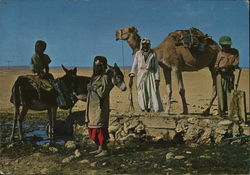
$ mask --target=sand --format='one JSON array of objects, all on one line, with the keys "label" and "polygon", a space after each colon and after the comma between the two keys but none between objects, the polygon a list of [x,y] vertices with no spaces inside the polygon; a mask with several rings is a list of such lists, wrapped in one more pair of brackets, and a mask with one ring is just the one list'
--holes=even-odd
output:
[{"label": "sand", "polygon": [[[197,72],[183,72],[184,83],[186,91],[186,97],[190,114],[191,113],[196,113],[198,114],[202,112],[203,108],[205,108],[209,102],[212,92],[212,80],[208,69],[203,69]],[[13,109],[13,107],[9,100],[11,93],[11,89],[16,79],[20,75],[30,74],[30,71],[26,70],[0,70],[0,112],[11,112]],[[128,112],[129,106],[129,90],[123,92],[116,87],[111,91],[110,103],[111,102],[110,106],[112,113],[123,113]],[[247,111],[250,112],[249,105],[249,69],[243,69],[242,71],[239,85],[238,90],[242,90],[246,92],[246,99]],[[172,102],[171,113],[177,114],[182,112],[181,98],[180,98],[177,85],[175,80],[173,77],[173,83],[172,90],[173,88]],[[166,89],[164,77],[162,71],[161,73],[160,94],[165,107]],[[135,110],[136,112],[140,112],[140,109],[138,105],[135,84],[135,82],[132,90],[134,102]],[[90,76],[93,70],[89,69],[79,69],[77,74],[80,75]],[[51,73],[56,77],[62,76],[64,74],[63,70],[57,69],[55,70],[51,70]],[[74,108],[75,111],[85,109],[85,102],[78,102]],[[211,113],[216,114],[217,104],[217,99],[216,99],[212,108]],[[128,86],[129,79],[128,74],[129,70],[127,68],[125,71],[125,81]],[[235,73],[236,77],[238,76],[238,69]]]}]

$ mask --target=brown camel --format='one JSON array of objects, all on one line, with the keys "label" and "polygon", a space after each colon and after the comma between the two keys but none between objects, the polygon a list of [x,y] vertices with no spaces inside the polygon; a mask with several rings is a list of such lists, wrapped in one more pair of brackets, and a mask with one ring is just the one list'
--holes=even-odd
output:
[{"label": "brown camel", "polygon": [[[213,92],[211,100],[207,109],[202,113],[209,114],[210,109],[216,96],[216,88],[215,90],[216,77],[214,67],[217,55],[220,49],[219,45],[208,36],[203,34],[202,32],[194,28],[192,28],[186,31],[190,32],[195,31],[198,37],[202,40],[205,45],[202,51],[191,47],[189,48],[180,43],[184,30],[178,30],[169,34],[163,41],[160,45],[152,49],[156,52],[159,64],[163,69],[167,90],[167,100],[165,113],[170,113],[170,102],[172,93],[171,80],[171,72],[172,70],[177,80],[179,93],[181,97],[182,101],[183,109],[183,114],[188,114],[188,109],[185,96],[185,92],[182,75],[182,71],[197,71],[205,67],[208,67],[211,73],[213,81]],[[123,28],[116,31],[116,40],[127,40],[128,44],[133,50],[133,55],[139,50],[141,38],[138,34],[137,28],[133,26],[128,26]],[[193,39],[191,36],[191,40]]]}]

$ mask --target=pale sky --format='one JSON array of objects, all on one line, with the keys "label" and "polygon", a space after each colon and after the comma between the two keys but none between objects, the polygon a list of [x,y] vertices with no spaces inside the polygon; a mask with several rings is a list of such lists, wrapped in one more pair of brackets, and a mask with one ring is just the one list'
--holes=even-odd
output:
[{"label": "pale sky", "polygon": [[122,44],[123,42],[125,66],[131,66],[133,59],[131,55],[132,52],[126,42],[119,41],[115,41],[115,31],[120,28],[130,25],[135,25],[138,29],[141,37],[146,37],[150,39],[153,47],[161,43],[168,34],[176,30],[184,30],[194,26],[210,36],[218,42],[219,37],[223,35],[227,35],[231,36],[233,43],[232,47],[237,48],[240,53],[240,65],[244,67],[249,67],[249,4],[244,0],[0,0],[0,66],[11,65],[29,65],[31,56],[34,54],[34,44],[36,40],[43,40],[47,42],[47,50],[44,52],[51,57],[52,61],[51,66],[59,66],[59,65],[84,67],[92,66],[92,61],[94,56],[101,55],[106,56],[110,64],[117,62],[119,66],[123,66]]}]

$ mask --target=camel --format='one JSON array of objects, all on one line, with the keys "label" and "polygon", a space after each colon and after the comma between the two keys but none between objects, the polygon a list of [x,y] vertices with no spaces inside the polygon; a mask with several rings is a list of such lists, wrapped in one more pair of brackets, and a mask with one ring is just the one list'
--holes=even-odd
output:
[{"label": "camel", "polygon": [[[219,45],[208,36],[203,34],[202,32],[194,28],[185,31],[190,32],[195,31],[201,40],[205,43],[206,47],[204,47],[202,51],[198,51],[197,49],[193,48],[189,48],[180,43],[184,30],[178,30],[169,34],[157,47],[153,49],[156,53],[159,64],[162,69],[163,69],[166,86],[167,99],[165,113],[170,114],[171,101],[172,91],[172,83],[171,72],[173,72],[174,76],[177,80],[179,93],[181,97],[182,101],[182,114],[188,114],[188,109],[186,100],[185,95],[185,90],[183,81],[182,72],[187,71],[197,71],[205,67],[208,67],[211,73],[213,85],[213,90],[212,97],[208,106],[203,112],[204,115],[208,115],[211,107],[216,96],[216,91],[215,87],[216,81],[216,76],[214,66],[218,53],[220,49]],[[140,49],[140,45],[141,37],[139,36],[137,28],[134,26],[127,26],[116,31],[116,40],[126,40],[129,45],[133,51],[133,55]],[[191,40],[193,39],[191,36]]]}]

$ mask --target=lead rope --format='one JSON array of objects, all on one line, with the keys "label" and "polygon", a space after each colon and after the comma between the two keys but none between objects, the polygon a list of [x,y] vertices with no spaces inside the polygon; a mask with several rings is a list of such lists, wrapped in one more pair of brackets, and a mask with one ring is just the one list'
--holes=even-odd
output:
[{"label": "lead rope", "polygon": [[123,72],[125,76],[125,65],[124,52],[123,39],[122,42],[122,54],[123,68]]},{"label": "lead rope", "polygon": [[129,104],[129,112],[134,112],[135,111],[133,101],[132,88],[129,88],[129,94],[128,98],[130,103]]},{"label": "lead rope", "polygon": [[[135,111],[133,101],[132,88],[129,88],[129,94],[128,98],[130,103],[129,104],[129,112],[134,112]],[[122,43],[122,54],[123,68],[123,72],[125,76],[125,64],[124,61],[125,63],[124,59],[125,61],[124,56],[124,49],[123,40]]]}]

